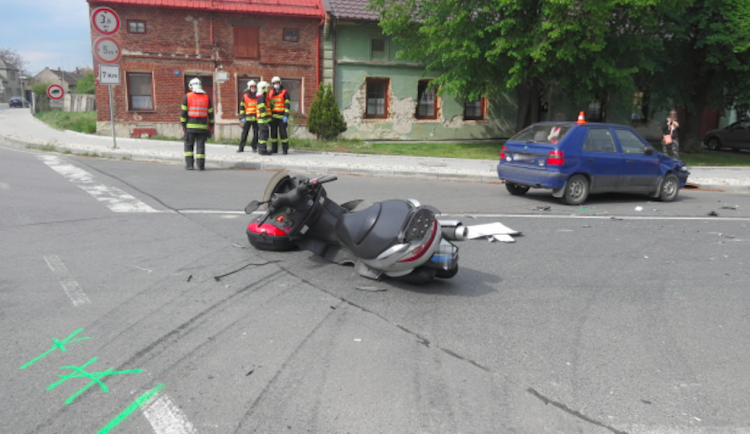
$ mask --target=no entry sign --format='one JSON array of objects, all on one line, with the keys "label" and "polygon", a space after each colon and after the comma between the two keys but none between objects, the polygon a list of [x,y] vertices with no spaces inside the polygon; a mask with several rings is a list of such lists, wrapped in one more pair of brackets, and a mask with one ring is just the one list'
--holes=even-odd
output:
[{"label": "no entry sign", "polygon": [[56,84],[51,84],[53,85],[48,86],[47,91],[46,89],[47,96],[51,99],[55,100],[59,100],[63,98],[64,94],[64,90],[61,86]]},{"label": "no entry sign", "polygon": [[92,12],[92,24],[97,31],[102,34],[107,36],[112,35],[118,31],[120,26],[120,19],[117,13],[112,9],[105,7],[99,7]]}]

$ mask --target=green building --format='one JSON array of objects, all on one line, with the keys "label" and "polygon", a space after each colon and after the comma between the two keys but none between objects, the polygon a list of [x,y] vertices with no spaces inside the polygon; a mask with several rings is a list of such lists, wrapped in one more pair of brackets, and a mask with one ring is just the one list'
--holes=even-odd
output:
[{"label": "green building", "polygon": [[452,140],[506,138],[514,133],[516,110],[515,100],[507,95],[470,101],[444,94],[440,95],[428,86],[431,77],[425,73],[423,65],[395,59],[400,46],[393,40],[383,34],[378,26],[378,15],[368,8],[368,0],[329,0],[323,2],[329,17],[323,31],[323,80],[332,85],[337,101],[349,128],[341,136],[345,138],[373,140]]}]

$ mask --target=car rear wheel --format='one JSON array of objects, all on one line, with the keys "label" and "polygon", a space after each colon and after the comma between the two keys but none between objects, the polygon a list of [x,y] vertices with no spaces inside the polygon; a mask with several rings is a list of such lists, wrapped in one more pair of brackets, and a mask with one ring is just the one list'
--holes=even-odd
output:
[{"label": "car rear wheel", "polygon": [[514,195],[519,196],[524,195],[529,191],[530,187],[522,185],[517,184],[509,183],[506,182],[506,188],[511,195]]},{"label": "car rear wheel", "polygon": [[707,143],[707,145],[708,149],[712,150],[717,151],[721,149],[721,140],[717,137],[712,137]]},{"label": "car rear wheel", "polygon": [[675,200],[678,194],[679,190],[679,181],[676,175],[672,174],[668,174],[664,179],[662,183],[661,190],[659,195],[659,199],[664,202],[669,202]]},{"label": "car rear wheel", "polygon": [[576,174],[571,177],[566,184],[563,198],[564,202],[570,205],[580,205],[587,199],[589,192],[589,181],[584,175]]}]

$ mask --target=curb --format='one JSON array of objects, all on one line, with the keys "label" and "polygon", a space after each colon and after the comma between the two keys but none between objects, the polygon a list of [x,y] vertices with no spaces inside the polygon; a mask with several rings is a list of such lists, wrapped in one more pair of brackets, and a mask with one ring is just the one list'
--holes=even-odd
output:
[{"label": "curb", "polygon": [[[330,174],[373,177],[411,179],[419,179],[439,181],[474,182],[496,184],[502,183],[495,172],[477,173],[442,172],[434,166],[431,171],[413,171],[373,168],[350,167],[343,165],[328,164],[322,165],[314,165],[277,161],[235,161],[222,158],[206,161],[206,167],[214,168],[273,171],[286,170],[318,174]],[[22,149],[44,146],[53,146],[58,150],[67,151],[74,155],[91,156],[90,153],[103,158],[149,162],[159,162],[169,164],[180,164],[184,161],[180,154],[171,155],[167,154],[157,155],[140,152],[136,152],[81,148],[56,142],[39,141],[35,142],[28,139],[21,139],[0,135],[0,142]],[[689,183],[687,189],[694,189],[704,191],[743,193],[750,193],[750,186],[740,185],[706,184]]]}]

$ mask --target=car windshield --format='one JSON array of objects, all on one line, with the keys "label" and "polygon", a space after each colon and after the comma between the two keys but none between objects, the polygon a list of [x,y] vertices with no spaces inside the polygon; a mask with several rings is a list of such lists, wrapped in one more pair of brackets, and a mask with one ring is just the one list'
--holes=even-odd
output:
[{"label": "car windshield", "polygon": [[562,124],[546,123],[544,124],[535,124],[528,127],[518,133],[509,139],[509,141],[532,142],[543,144],[555,144],[559,142],[571,128],[571,124]]}]

